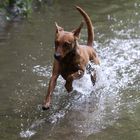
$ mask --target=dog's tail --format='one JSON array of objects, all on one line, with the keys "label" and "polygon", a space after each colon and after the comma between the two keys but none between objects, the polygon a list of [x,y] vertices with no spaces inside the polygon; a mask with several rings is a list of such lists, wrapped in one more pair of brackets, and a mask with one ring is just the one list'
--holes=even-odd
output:
[{"label": "dog's tail", "polygon": [[76,6],[76,8],[81,14],[83,16],[86,23],[88,32],[88,36],[87,45],[89,46],[93,46],[94,34],[92,23],[91,19],[90,18],[85,11],[78,6]]}]

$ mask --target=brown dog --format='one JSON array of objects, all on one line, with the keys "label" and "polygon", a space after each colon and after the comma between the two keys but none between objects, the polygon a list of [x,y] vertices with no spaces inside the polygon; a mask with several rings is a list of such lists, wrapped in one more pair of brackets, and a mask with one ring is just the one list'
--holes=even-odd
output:
[{"label": "brown dog", "polygon": [[[78,28],[71,32],[64,31],[64,29],[56,24],[56,28],[55,45],[54,61],[52,75],[50,80],[48,89],[47,94],[45,98],[44,103],[42,107],[43,110],[49,109],[51,101],[51,96],[56,84],[57,79],[60,74],[66,81],[65,86],[65,87],[69,93],[70,92],[73,90],[72,84],[73,80],[75,80],[81,78],[84,74],[86,67],[89,61],[93,62],[98,65],[99,65],[99,60],[93,47],[93,43],[94,35],[92,23],[89,17],[84,10],[83,11],[80,7],[76,6],[76,8],[81,14],[83,16],[87,26],[88,36],[88,38],[87,45],[79,45],[78,42],[79,36],[81,29],[83,26],[83,21],[81,24]],[[94,84],[95,84],[96,76],[95,72],[94,74],[91,74],[91,79],[93,83]]]}]

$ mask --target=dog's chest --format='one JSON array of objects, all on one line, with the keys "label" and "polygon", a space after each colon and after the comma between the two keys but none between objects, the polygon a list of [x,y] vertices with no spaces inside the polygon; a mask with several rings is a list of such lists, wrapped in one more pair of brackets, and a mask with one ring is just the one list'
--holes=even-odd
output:
[{"label": "dog's chest", "polygon": [[61,65],[61,74],[63,77],[67,77],[68,75],[73,73],[74,72],[78,71],[80,68],[80,56],[76,55],[76,56],[67,57],[62,60]]},{"label": "dog's chest", "polygon": [[80,62],[78,58],[72,57],[74,58],[67,58],[62,61],[61,65],[62,71],[66,72],[70,72],[68,71],[72,72],[70,71],[74,72],[78,70],[79,68],[79,66]]},{"label": "dog's chest", "polygon": [[62,68],[61,66],[63,72],[75,72],[79,69],[79,65],[81,65],[77,62],[73,62],[75,61],[70,60],[70,62],[63,63],[61,64]]}]

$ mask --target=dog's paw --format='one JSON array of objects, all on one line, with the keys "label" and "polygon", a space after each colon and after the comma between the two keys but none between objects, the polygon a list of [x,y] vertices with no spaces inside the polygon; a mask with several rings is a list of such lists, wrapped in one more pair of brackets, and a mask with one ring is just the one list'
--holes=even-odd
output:
[{"label": "dog's paw", "polygon": [[42,110],[45,110],[43,111],[50,109],[50,103],[47,103],[42,105]]},{"label": "dog's paw", "polygon": [[42,106],[42,110],[45,111],[45,110],[49,110],[50,109],[49,105],[48,107],[44,106]]}]

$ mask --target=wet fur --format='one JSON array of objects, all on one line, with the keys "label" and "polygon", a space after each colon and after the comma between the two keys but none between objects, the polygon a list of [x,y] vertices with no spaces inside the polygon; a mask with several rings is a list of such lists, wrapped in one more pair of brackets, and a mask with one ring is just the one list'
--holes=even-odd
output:
[{"label": "wet fur", "polygon": [[[60,75],[66,80],[65,87],[68,92],[71,92],[73,89],[72,84],[73,80],[79,79],[83,76],[87,65],[89,61],[90,61],[96,64],[97,65],[99,65],[99,60],[93,47],[93,43],[94,35],[92,23],[89,17],[86,12],[82,9],[80,7],[76,6],[76,8],[81,14],[83,16],[87,26],[88,34],[87,45],[79,45],[78,42],[80,32],[83,26],[83,22],[81,23],[79,27],[71,32],[63,31],[65,30],[56,23],[56,27],[55,44],[55,52],[54,56],[55,56],[53,67],[52,75],[49,84],[47,94],[44,101],[43,106],[42,108],[45,110],[49,108],[50,106],[51,100],[51,96],[55,87],[58,76]],[[94,71],[92,75],[91,73],[91,80],[93,83],[94,86],[96,79],[96,74]]]}]

